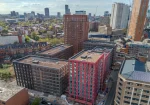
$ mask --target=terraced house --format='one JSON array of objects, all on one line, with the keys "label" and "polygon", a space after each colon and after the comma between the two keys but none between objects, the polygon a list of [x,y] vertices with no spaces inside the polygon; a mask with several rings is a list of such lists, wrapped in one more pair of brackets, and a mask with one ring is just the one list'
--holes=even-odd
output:
[{"label": "terraced house", "polygon": [[22,57],[29,54],[34,54],[39,51],[43,51],[49,48],[50,46],[50,45],[46,43],[48,42],[35,42],[33,43],[27,43],[19,44],[15,44],[1,45],[0,48],[0,59],[3,59],[9,56],[10,57],[15,58]]}]

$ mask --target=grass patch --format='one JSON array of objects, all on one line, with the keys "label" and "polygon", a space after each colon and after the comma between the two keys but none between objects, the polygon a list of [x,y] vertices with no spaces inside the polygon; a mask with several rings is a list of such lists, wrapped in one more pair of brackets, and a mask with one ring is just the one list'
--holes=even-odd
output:
[{"label": "grass patch", "polygon": [[12,65],[1,65],[4,66],[0,68],[0,79],[7,81],[9,79],[15,76],[14,70]]}]

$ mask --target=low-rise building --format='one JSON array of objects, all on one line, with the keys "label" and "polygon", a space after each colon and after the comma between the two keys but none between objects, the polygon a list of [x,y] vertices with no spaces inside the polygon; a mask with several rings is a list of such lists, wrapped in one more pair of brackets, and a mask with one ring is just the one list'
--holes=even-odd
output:
[{"label": "low-rise building", "polygon": [[150,64],[149,62],[145,63],[137,60],[125,60],[123,63],[118,76],[118,80],[117,85],[115,98],[114,103],[114,105],[149,105],[150,103]]},{"label": "low-rise building", "polygon": [[147,55],[148,55],[150,51],[150,44],[149,43],[145,43],[136,41],[132,42],[128,42],[126,45],[126,48],[128,52],[127,54],[130,56],[136,57],[140,55],[138,54]]},{"label": "low-rise building", "polygon": [[31,43],[16,44],[14,44],[0,45],[0,58],[3,59],[7,56],[9,56],[13,58],[16,58],[25,56],[29,54],[34,54],[38,52],[39,51],[43,51],[47,49],[49,49],[50,45],[48,44],[46,43],[48,42],[33,42]]},{"label": "low-rise building", "polygon": [[99,26],[98,28],[98,32],[101,34],[111,35],[112,33],[112,27],[104,25],[105,26]]},{"label": "low-rise building", "polygon": [[42,55],[43,56],[56,58],[63,59],[69,59],[72,55],[73,57],[73,47],[74,46],[70,45],[60,44],[62,45],[58,45],[51,48],[47,50],[43,51],[39,53],[38,54],[38,55]]},{"label": "low-rise building", "polygon": [[29,105],[29,99],[28,90],[24,88],[21,87],[8,84],[4,87],[0,87],[0,105]]},{"label": "low-rise building", "polygon": [[108,16],[101,16],[99,20],[99,22],[100,20],[99,25],[105,25],[110,26],[110,17]]},{"label": "low-rise building", "polygon": [[17,85],[21,86],[38,91],[51,94],[52,95],[60,96],[65,90],[67,88],[68,84],[68,62],[66,61],[53,58],[36,56],[28,56],[17,60],[13,62],[14,68],[14,69],[16,76]]}]

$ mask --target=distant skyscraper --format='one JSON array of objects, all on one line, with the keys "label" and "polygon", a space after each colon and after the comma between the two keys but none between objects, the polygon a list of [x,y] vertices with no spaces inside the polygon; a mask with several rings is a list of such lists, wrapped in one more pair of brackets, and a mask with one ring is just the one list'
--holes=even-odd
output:
[{"label": "distant skyscraper", "polygon": [[91,17],[92,15],[90,12],[88,16]]},{"label": "distant skyscraper", "polygon": [[68,14],[71,14],[71,12],[69,8],[68,10]]},{"label": "distant skyscraper", "polygon": [[150,10],[148,10],[147,13],[147,17],[150,18]]},{"label": "distant skyscraper", "polygon": [[24,17],[28,16],[27,15],[27,13],[24,13]]},{"label": "distant skyscraper", "polygon": [[33,11],[31,11],[31,15],[32,13],[35,18],[35,12]]},{"label": "distant skyscraper", "polygon": [[127,5],[122,3],[114,3],[112,6],[111,20],[110,25],[112,28],[113,29],[120,29],[127,28],[128,24],[129,17],[130,11],[130,6]]},{"label": "distant skyscraper", "polygon": [[11,16],[16,16],[16,12],[15,11],[11,11]]},{"label": "distant skyscraper", "polygon": [[143,30],[146,17],[146,15],[149,3],[149,0],[134,0],[132,12],[130,23],[129,28],[128,35],[133,37],[131,38],[135,41],[141,41]]},{"label": "distant skyscraper", "polygon": [[86,15],[86,11],[75,11],[75,14],[78,15]]},{"label": "distant skyscraper", "polygon": [[45,8],[45,16],[47,17],[51,16],[49,14],[49,8]]},{"label": "distant skyscraper", "polygon": [[65,5],[65,14],[70,14],[70,10],[68,5]]},{"label": "distant skyscraper", "polygon": [[61,13],[59,12],[57,12],[57,18],[60,18],[61,17]]},{"label": "distant skyscraper", "polygon": [[110,16],[110,15],[109,11],[105,11],[104,14],[104,16]]},{"label": "distant skyscraper", "polygon": [[88,38],[88,36],[89,24],[87,15],[64,15],[64,36],[65,34],[64,39],[64,43],[67,44],[73,45],[74,53],[77,53],[82,50],[83,46],[83,42],[87,40]]}]

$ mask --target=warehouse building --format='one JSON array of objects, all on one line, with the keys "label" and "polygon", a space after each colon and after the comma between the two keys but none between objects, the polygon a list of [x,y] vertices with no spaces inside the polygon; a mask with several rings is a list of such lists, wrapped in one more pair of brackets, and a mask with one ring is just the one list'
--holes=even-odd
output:
[{"label": "warehouse building", "polygon": [[67,62],[63,60],[56,59],[47,57],[33,56],[28,56],[23,58],[22,58],[13,62],[15,72],[16,76],[17,85],[21,86],[38,91],[51,94],[52,95],[60,96],[65,90],[68,84],[68,62]]}]

